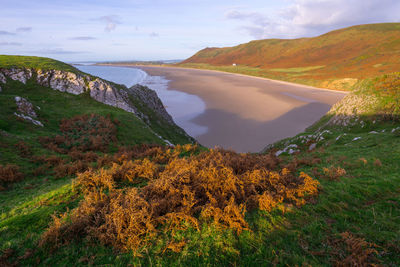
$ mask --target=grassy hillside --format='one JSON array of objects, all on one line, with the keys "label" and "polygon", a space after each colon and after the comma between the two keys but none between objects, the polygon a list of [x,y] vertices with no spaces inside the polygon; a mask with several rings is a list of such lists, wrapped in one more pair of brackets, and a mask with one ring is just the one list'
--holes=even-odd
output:
[{"label": "grassy hillside", "polygon": [[[383,24],[375,24],[355,26],[330,32],[314,38],[303,38],[290,40],[284,39],[270,39],[253,41],[233,47],[221,48],[207,48],[200,51],[180,64],[182,66],[220,70],[295,82],[334,89],[349,89],[357,80],[397,71],[400,66],[400,23],[385,23]],[[238,66],[231,66],[234,62]]]},{"label": "grassy hillside", "polygon": [[47,70],[60,70],[67,71],[75,73],[81,73],[79,70],[72,66],[63,62],[48,58],[32,56],[28,56],[0,55],[0,68],[13,68],[11,67],[19,68],[29,68]]},{"label": "grassy hillside", "polygon": [[[89,265],[142,266],[297,266],[371,266],[375,264],[386,266],[400,266],[400,240],[400,141],[399,100],[400,74],[394,73],[358,82],[351,93],[328,114],[302,134],[276,143],[263,154],[242,154],[221,150],[206,150],[191,145],[177,146],[174,150],[164,146],[148,127],[130,113],[96,102],[88,96],[76,96],[41,87],[31,81],[24,85],[18,82],[8,81],[0,95],[0,210],[0,266],[85,266]],[[44,127],[36,126],[15,117],[15,96],[21,96],[32,102]],[[292,154],[287,153],[289,147],[296,151]],[[139,145],[144,143],[154,143],[157,145]]]}]

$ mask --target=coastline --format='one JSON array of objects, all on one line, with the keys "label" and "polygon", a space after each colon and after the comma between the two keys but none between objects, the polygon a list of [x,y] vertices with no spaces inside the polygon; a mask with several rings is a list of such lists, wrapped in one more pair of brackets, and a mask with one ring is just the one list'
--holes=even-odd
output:
[{"label": "coastline", "polygon": [[206,111],[190,120],[197,125],[207,127],[209,131],[195,138],[201,143],[208,147],[220,146],[240,152],[259,152],[267,145],[274,142],[297,134],[319,119],[337,102],[347,94],[347,92],[323,89],[256,77],[223,72],[171,67],[139,66],[135,65],[130,67],[140,68],[152,76],[162,76],[171,81],[168,85],[168,90],[175,90],[199,96],[206,104]]},{"label": "coastline", "polygon": [[207,69],[196,68],[177,66],[173,66],[165,64],[166,65],[159,65],[151,64],[147,65],[135,64],[123,64],[101,63],[97,63],[93,65],[102,66],[110,66],[127,67],[140,68],[138,69],[145,68],[165,68],[189,70],[193,70],[209,72],[215,72],[224,74],[228,74],[232,75],[239,76],[254,78],[279,83],[291,86],[292,85],[297,86],[301,86],[305,88],[324,90],[330,91],[347,94],[349,93],[349,91],[341,90],[330,89],[312,86],[303,84],[286,81],[273,79],[269,78],[250,75],[240,73],[228,72],[219,70]]}]

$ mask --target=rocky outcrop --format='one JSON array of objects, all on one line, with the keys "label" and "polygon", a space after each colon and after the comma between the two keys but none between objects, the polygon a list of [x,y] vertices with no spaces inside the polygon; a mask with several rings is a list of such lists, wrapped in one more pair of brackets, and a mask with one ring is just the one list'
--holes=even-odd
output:
[{"label": "rocky outcrop", "polygon": [[[6,82],[6,78],[0,71],[0,83],[5,84]],[[0,93],[2,91],[2,87],[0,85]]]},{"label": "rocky outcrop", "polygon": [[25,69],[12,68],[8,69],[1,69],[4,75],[12,79],[13,80],[19,81],[25,84],[26,84],[27,80],[29,80],[32,76],[32,70],[30,69]]},{"label": "rocky outcrop", "polygon": [[15,99],[17,107],[17,111],[13,114],[18,117],[28,121],[34,124],[35,125],[42,126],[43,128],[43,124],[40,121],[33,119],[38,117],[34,109],[34,106],[27,99],[17,96]]},{"label": "rocky outcrop", "polygon": [[128,92],[123,90],[120,90],[114,86],[107,82],[98,78],[88,83],[88,89],[90,92],[90,96],[97,101],[105,104],[117,107],[140,116],[138,111],[130,102]]},{"label": "rocky outcrop", "polygon": [[86,83],[89,78],[88,76],[84,76],[76,74],[71,72],[66,72],[57,70],[45,71],[39,70],[36,72],[37,76],[37,82],[41,85],[51,88],[58,91],[71,93],[76,95],[81,94],[85,92],[87,88]]},{"label": "rocky outcrop", "polygon": [[158,114],[171,124],[173,124],[174,123],[172,118],[168,112],[166,110],[163,104],[159,98],[158,97],[155,91],[152,90],[147,87],[138,84],[133,86],[128,89],[129,93],[137,98],[147,105],[149,108]]},{"label": "rocky outcrop", "polygon": [[0,73],[0,83],[1,83],[5,84],[6,82],[6,76],[5,78],[4,74]]},{"label": "rocky outcrop", "polygon": [[351,125],[353,121],[357,121],[360,115],[366,115],[374,113],[377,107],[379,102],[377,97],[369,95],[351,93],[346,95],[343,99],[334,105],[327,114],[333,116],[327,124],[345,126]]},{"label": "rocky outcrop", "polygon": [[[135,106],[136,101],[131,100],[138,100],[140,106],[144,105],[148,108],[156,113],[168,123],[176,126],[172,118],[167,112],[163,104],[154,91],[146,87],[138,85],[134,86],[129,89],[122,85],[117,85],[89,75],[57,70],[49,70],[47,71],[31,69],[18,69],[14,68],[8,69],[0,69],[0,82],[6,83],[6,77],[20,81],[25,84],[30,79],[34,77],[37,83],[43,86],[52,88],[52,89],[77,95],[88,92],[91,97],[95,100],[102,103],[119,108],[134,114],[150,126],[150,121],[149,116],[141,112],[139,107]],[[32,117],[21,113],[19,117],[25,116]]]}]

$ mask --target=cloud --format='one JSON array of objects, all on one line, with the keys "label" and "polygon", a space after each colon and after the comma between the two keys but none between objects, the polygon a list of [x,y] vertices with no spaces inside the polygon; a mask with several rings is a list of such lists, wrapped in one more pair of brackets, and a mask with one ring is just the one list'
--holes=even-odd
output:
[{"label": "cloud", "polygon": [[152,32],[148,35],[153,38],[158,37],[159,37],[159,34],[155,32]]},{"label": "cloud", "polygon": [[107,16],[103,16],[98,19],[106,24],[104,31],[105,30],[106,32],[110,32],[116,29],[117,25],[121,23],[118,16],[114,15],[111,15]]},{"label": "cloud", "polygon": [[16,32],[22,32],[20,33],[25,32],[31,32],[32,31],[32,27],[20,27],[16,29]]},{"label": "cloud", "polygon": [[293,0],[293,3],[275,14],[265,14],[257,12],[246,12],[239,10],[232,10],[225,14],[225,19],[237,20],[245,23],[239,28],[256,39],[267,38],[289,38],[309,36],[315,36],[335,29],[362,24],[384,22],[396,22],[400,21],[400,1],[396,0],[316,0]]},{"label": "cloud", "polygon": [[0,42],[0,46],[21,46],[22,44],[23,43],[13,42]]},{"label": "cloud", "polygon": [[77,36],[79,37],[75,37],[69,38],[69,40],[73,40],[84,41],[93,40],[97,40],[97,38],[89,36]]},{"label": "cloud", "polygon": [[64,55],[73,54],[80,54],[87,53],[89,52],[81,51],[73,51],[65,50],[61,48],[51,48],[49,49],[43,49],[34,51],[30,51],[31,53],[44,54]]},{"label": "cloud", "polygon": [[16,34],[11,32],[0,30],[0,35],[14,35]]}]

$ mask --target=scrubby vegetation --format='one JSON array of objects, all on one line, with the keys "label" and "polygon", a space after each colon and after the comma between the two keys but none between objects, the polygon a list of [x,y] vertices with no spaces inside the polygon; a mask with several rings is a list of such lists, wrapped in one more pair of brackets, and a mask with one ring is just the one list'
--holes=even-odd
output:
[{"label": "scrubby vegetation", "polygon": [[[39,86],[30,80],[26,86],[9,80],[0,94],[0,241],[0,266],[85,266],[89,265],[144,266],[263,266],[398,266],[400,250],[400,165],[400,125],[397,119],[398,73],[358,82],[353,89],[355,94],[377,97],[373,106],[350,112],[352,122],[346,125],[329,123],[335,114],[329,114],[298,136],[280,141],[268,148],[264,154],[240,154],[220,149],[209,150],[195,145],[183,145],[191,141],[172,129],[168,129],[170,140],[179,145],[169,147],[143,123],[131,114],[96,102],[86,96],[75,96],[58,92]],[[29,99],[45,127],[36,126],[14,116],[16,108],[14,99],[16,95]],[[290,155],[287,150],[277,156],[277,152],[290,145],[297,151]],[[291,69],[292,74],[305,69]],[[356,104],[348,109],[357,110]]]},{"label": "scrubby vegetation", "polygon": [[399,58],[397,52],[400,48],[399,23],[384,23],[380,24],[361,25],[333,31],[314,38],[284,39],[270,39],[253,41],[233,47],[219,48],[205,48],[178,65],[185,67],[211,69],[288,81],[320,87],[333,89],[350,90],[357,81],[387,73],[391,73],[399,70]]},{"label": "scrubby vegetation", "polygon": [[[181,250],[187,241],[182,236],[182,230],[189,228],[199,229],[203,223],[211,223],[218,228],[228,228],[240,233],[244,230],[252,230],[245,218],[246,212],[256,209],[270,211],[278,206],[284,210],[291,205],[300,206],[306,204],[306,199],[317,194],[319,183],[304,173],[297,175],[285,168],[279,170],[279,159],[270,155],[239,155],[233,152],[218,150],[203,152],[196,156],[180,158],[182,154],[196,150],[190,145],[184,147],[178,146],[172,153],[168,150],[154,155],[150,158],[138,159],[114,164],[108,169],[92,170],[79,174],[73,186],[84,193],[84,200],[71,214],[67,213],[59,218],[55,217],[52,225],[44,234],[41,243],[56,246],[71,240],[85,236],[95,237],[102,242],[124,251],[129,250],[136,252],[153,241],[158,236],[158,232],[170,232],[170,240],[164,241],[165,248],[177,252]],[[165,166],[161,165],[157,161],[166,158],[168,162]],[[138,189],[137,186],[145,182],[146,185]]]}]

